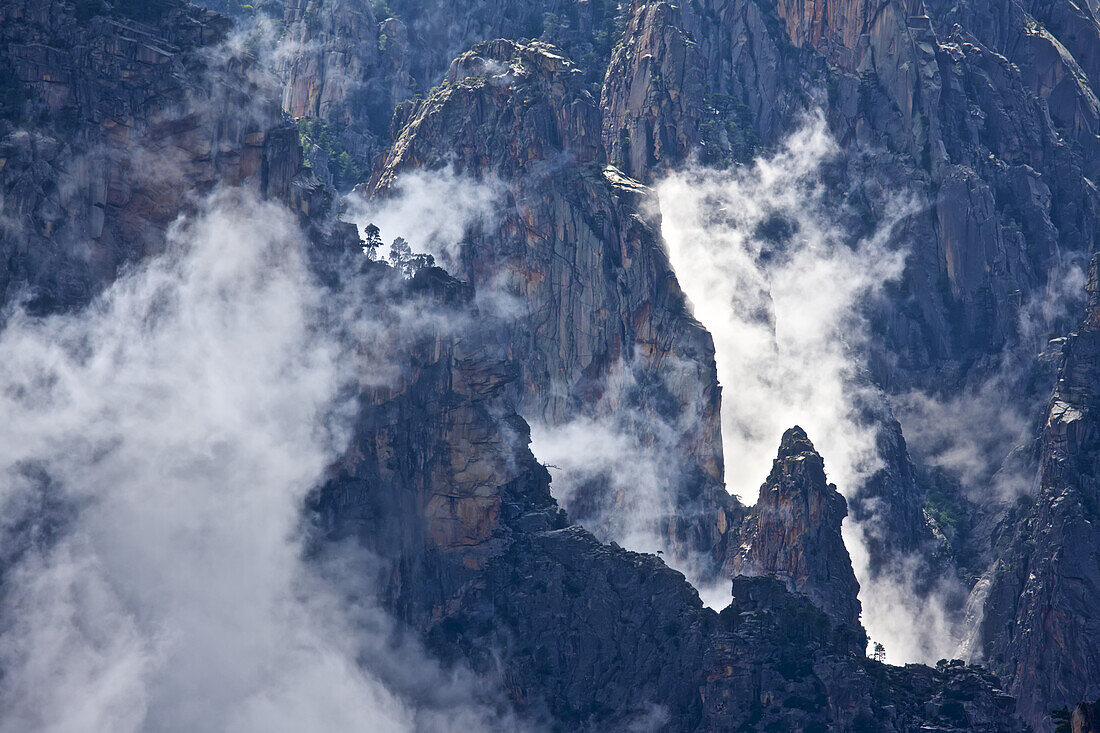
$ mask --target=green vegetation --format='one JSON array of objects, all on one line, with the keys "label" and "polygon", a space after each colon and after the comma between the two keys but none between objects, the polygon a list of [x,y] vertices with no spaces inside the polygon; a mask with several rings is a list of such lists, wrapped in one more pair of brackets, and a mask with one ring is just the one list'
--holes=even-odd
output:
[{"label": "green vegetation", "polygon": [[218,0],[215,2],[211,1],[207,3],[207,7],[232,17],[237,17],[246,16],[254,13],[256,9],[254,4],[247,2],[241,2],[241,0]]},{"label": "green vegetation", "polygon": [[[392,266],[401,271],[407,277],[412,277],[421,269],[435,266],[434,256],[427,254],[413,253],[409,244],[403,237],[397,237],[391,245],[389,259]],[[368,237],[370,236],[368,227]]]},{"label": "green vegetation", "polygon": [[957,497],[950,495],[939,486],[937,482],[930,482],[926,492],[924,508],[936,523],[939,528],[949,539],[957,536],[964,528],[967,518]]},{"label": "green vegetation", "polygon": [[751,110],[744,104],[729,95],[714,94],[707,99],[709,115],[700,125],[701,141],[700,162],[711,167],[726,168],[752,160],[759,146],[759,138],[753,126]]},{"label": "green vegetation", "polygon": [[348,190],[365,179],[367,174],[366,168],[347,148],[342,135],[343,129],[315,118],[303,118],[298,121],[300,140],[307,162],[316,170],[323,168],[331,175],[334,187],[342,191]]},{"label": "green vegetation", "polygon": [[380,21],[393,17],[397,17],[397,14],[390,9],[386,0],[371,0],[370,4],[376,19]]}]

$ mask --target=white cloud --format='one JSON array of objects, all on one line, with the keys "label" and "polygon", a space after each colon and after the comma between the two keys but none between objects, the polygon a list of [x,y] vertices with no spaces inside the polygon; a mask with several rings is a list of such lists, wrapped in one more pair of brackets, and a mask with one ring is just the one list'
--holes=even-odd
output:
[{"label": "white cloud", "polygon": [[[155,731],[446,730],[484,726],[491,716],[468,694],[461,704],[453,691],[477,686],[443,671],[414,646],[396,647],[394,628],[376,608],[349,609],[336,589],[302,561],[299,528],[302,501],[346,443],[351,413],[340,389],[372,367],[336,339],[341,330],[320,327],[324,301],[305,264],[302,238],[288,211],[240,192],[217,194],[201,214],[172,228],[168,252],[129,272],[84,311],[40,319],[14,313],[0,338],[0,507],[3,554],[11,559],[4,572],[0,621],[1,731]],[[431,688],[424,701],[407,699],[408,685],[392,678],[390,653],[405,654]],[[363,613],[373,618],[373,631],[362,628]]]},{"label": "white cloud", "polygon": [[388,256],[388,247],[396,237],[404,237],[415,252],[433,255],[440,266],[453,272],[460,272],[457,263],[463,242],[472,226],[490,221],[501,192],[499,184],[493,180],[479,181],[447,168],[439,171],[412,170],[400,175],[386,195],[367,200],[357,195],[348,196],[348,219],[356,223],[362,233],[367,224],[373,223],[380,228],[385,245],[379,252],[380,257]]},{"label": "white cloud", "polygon": [[[823,456],[830,480],[851,497],[882,464],[875,443],[877,425],[860,417],[860,405],[881,398],[867,377],[864,361],[869,332],[863,309],[887,284],[901,277],[905,255],[898,236],[917,206],[904,191],[875,203],[875,221],[866,235],[852,235],[850,212],[835,208],[840,197],[826,195],[825,168],[838,151],[821,116],[811,117],[775,154],[758,159],[752,166],[731,171],[692,169],[672,174],[658,185],[664,236],[677,277],[699,319],[714,336],[718,374],[723,391],[722,418],[726,487],[750,505],[756,500],[760,484],[768,474],[783,432],[796,423],[805,429]],[[864,624],[873,639],[885,642],[893,661],[931,661],[953,643],[941,593],[917,597],[915,569],[909,567],[872,577],[864,534],[872,529],[847,520],[843,532],[861,588]]]},{"label": "white cloud", "polygon": [[807,430],[827,461],[832,479],[845,491],[854,488],[878,466],[873,427],[858,419],[855,394],[863,388],[861,347],[869,336],[859,308],[901,273],[905,253],[890,245],[895,226],[912,212],[912,205],[900,196],[886,207],[883,219],[871,235],[856,240],[847,233],[825,195],[821,169],[837,150],[820,117],[808,121],[775,155],[759,159],[751,168],[723,172],[695,169],[673,174],[658,185],[665,239],[675,271],[697,317],[714,336],[719,380],[723,389],[722,423],[727,487],[747,503],[754,503],[759,485],[768,473],[783,431],[797,423]]}]

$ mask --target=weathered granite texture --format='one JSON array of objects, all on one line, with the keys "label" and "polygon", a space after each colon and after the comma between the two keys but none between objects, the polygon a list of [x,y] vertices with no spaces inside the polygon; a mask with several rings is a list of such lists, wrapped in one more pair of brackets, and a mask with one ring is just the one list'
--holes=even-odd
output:
[{"label": "weathered granite texture", "polygon": [[[636,414],[629,427],[656,450],[668,450],[681,467],[677,485],[667,487],[655,530],[667,538],[668,549],[678,556],[701,555],[713,566],[726,554],[726,537],[739,520],[740,506],[723,490],[718,393],[711,337],[690,314],[661,244],[648,190],[605,164],[600,143],[600,115],[579,71],[550,46],[494,40],[456,58],[438,91],[402,112],[404,127],[361,195],[383,198],[403,172],[451,166],[459,174],[501,185],[499,205],[486,229],[472,234],[452,268],[479,291],[512,295],[525,309],[507,328],[511,355],[520,371],[518,410],[527,418],[558,426],[580,416],[616,421],[623,412]],[[594,487],[576,519],[595,528],[607,511],[631,511],[630,498],[602,494],[606,487]],[[625,368],[637,387],[620,396],[612,383]]]},{"label": "weathered granite texture", "polygon": [[1050,402],[1041,440],[1042,457],[1039,492],[1018,523],[1004,522],[997,543],[997,556],[980,632],[985,661],[1006,680],[1009,690],[1019,698],[1019,710],[1032,724],[1047,726],[1050,710],[1100,697],[1100,610],[1096,602],[1100,589],[1100,442],[1097,421],[1100,405],[1096,384],[1100,383],[1100,261],[1093,259],[1088,278],[1089,304],[1085,320],[1065,342],[1057,386]]},{"label": "weathered granite texture", "polygon": [[321,205],[325,198],[300,165],[301,157],[295,130],[284,127],[280,113],[249,58],[221,44],[230,28],[225,18],[182,2],[40,2],[17,0],[0,6],[0,55],[6,99],[0,118],[0,303],[23,297],[37,310],[56,310],[84,304],[126,264],[160,248],[166,227],[197,197],[219,184],[256,184],[266,196],[288,202],[303,214]]},{"label": "weathered granite texture", "polygon": [[804,431],[796,426],[785,432],[770,474],[760,489],[759,497],[743,526],[740,552],[733,557],[732,575],[768,575],[781,579],[790,590],[805,595],[839,627],[848,627],[853,633],[853,651],[858,654],[866,649],[867,641],[860,622],[861,605],[858,599],[859,585],[852,570],[851,560],[841,536],[841,524],[847,513],[845,498],[826,479],[823,461]]}]

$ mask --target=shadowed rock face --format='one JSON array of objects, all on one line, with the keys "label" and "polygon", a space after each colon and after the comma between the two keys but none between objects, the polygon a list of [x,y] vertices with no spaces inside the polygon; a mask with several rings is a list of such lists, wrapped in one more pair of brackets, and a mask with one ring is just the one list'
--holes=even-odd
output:
[{"label": "shadowed rock face", "polygon": [[[524,314],[505,327],[512,356],[521,372],[517,398],[522,415],[549,425],[560,425],[578,417],[615,420],[600,403],[636,416],[628,427],[641,444],[668,451],[681,468],[677,485],[667,487],[653,527],[678,557],[699,556],[714,569],[725,556],[727,533],[739,522],[740,506],[721,487],[722,469],[718,390],[711,337],[690,315],[659,238],[650,191],[602,162],[599,110],[576,68],[549,45],[492,41],[456,58],[439,90],[400,113],[405,125],[363,194],[382,198],[404,172],[453,166],[457,172],[499,184],[499,204],[490,223],[472,235],[452,267],[486,296],[501,292],[523,304]],[[614,497],[604,485],[594,485],[575,508],[577,520],[598,530],[607,511],[632,512],[631,497]],[[614,383],[625,371],[637,387],[620,396]]]},{"label": "shadowed rock face", "polygon": [[1079,704],[1072,710],[1070,720],[1071,733],[1097,733],[1100,729],[1100,701],[1095,702],[1084,702]]},{"label": "shadowed rock face", "polygon": [[1100,696],[1100,582],[1100,432],[1097,421],[1100,405],[1096,384],[1100,384],[1100,260],[1093,258],[1088,277],[1089,306],[1085,320],[1064,345],[1059,377],[1043,428],[1039,494],[1016,527],[1004,527],[980,633],[986,662],[1009,682],[1009,688],[1019,699],[1020,710],[1034,725],[1049,724],[1049,710]]},{"label": "shadowed rock face", "polygon": [[841,524],[847,513],[846,502],[834,485],[827,483],[823,461],[804,431],[796,425],[783,435],[778,455],[743,528],[740,552],[732,558],[731,568],[734,575],[770,575],[782,580],[790,590],[806,595],[836,624],[858,631],[854,649],[857,653],[865,649],[867,643],[860,624],[859,585],[853,572],[850,557],[841,537]]},{"label": "shadowed rock face", "polygon": [[[516,3],[509,0],[477,0],[469,3],[452,0],[394,0],[381,6],[355,0],[282,0],[270,4],[268,11],[280,13],[287,32],[283,35],[281,73],[285,81],[283,107],[296,119],[324,122],[329,136],[355,161],[357,170],[367,177],[377,156],[382,155],[398,130],[390,127],[394,107],[416,96],[429,94],[446,73],[453,59],[474,45],[499,38],[539,40],[554,44],[582,68],[580,83],[591,90],[599,87],[621,20],[617,3],[601,0],[579,3],[568,0],[542,0],[536,3]],[[310,149],[310,158],[326,176],[332,150]],[[334,183],[350,188],[360,180],[338,180]]]},{"label": "shadowed rock face", "polygon": [[[838,626],[809,600],[773,578],[736,578],[730,606],[720,614],[703,607],[694,588],[657,558],[606,545],[569,521],[550,496],[548,472],[530,454],[526,424],[513,412],[506,385],[518,375],[500,355],[495,338],[474,309],[470,288],[431,268],[404,282],[387,266],[371,266],[362,295],[369,312],[432,310],[453,327],[419,332],[417,340],[398,338],[390,352],[401,377],[392,384],[364,391],[352,444],[312,503],[319,554],[329,541],[354,538],[380,560],[370,578],[380,578],[387,607],[422,635],[442,659],[466,663],[503,691],[507,702],[524,716],[555,730],[632,730],[642,726],[689,731],[745,729],[910,731],[934,725],[940,730],[1022,731],[1011,712],[1012,701],[987,672],[964,666],[891,668],[852,652],[851,629]],[[816,455],[805,439],[788,441],[787,462]]]},{"label": "shadowed rock face", "polygon": [[279,109],[261,85],[253,60],[221,45],[229,29],[228,19],[182,2],[140,3],[73,3],[16,0],[0,6],[0,56],[5,94],[0,129],[0,202],[4,219],[0,231],[0,302],[24,296],[36,310],[53,311],[85,303],[125,265],[161,247],[165,229],[192,200],[219,184],[250,184],[306,213],[324,198],[300,168],[301,155],[295,130],[283,127]]}]

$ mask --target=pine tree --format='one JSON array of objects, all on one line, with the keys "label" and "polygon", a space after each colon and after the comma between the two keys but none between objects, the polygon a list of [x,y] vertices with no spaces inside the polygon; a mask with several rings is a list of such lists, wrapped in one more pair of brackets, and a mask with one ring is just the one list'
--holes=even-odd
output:
[{"label": "pine tree", "polygon": [[378,248],[383,244],[379,229],[375,224],[371,223],[365,227],[364,232],[365,237],[363,249],[366,254],[372,259],[376,258]]}]

